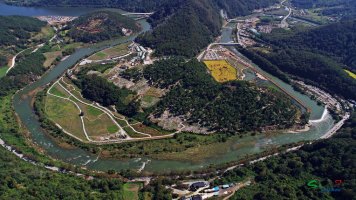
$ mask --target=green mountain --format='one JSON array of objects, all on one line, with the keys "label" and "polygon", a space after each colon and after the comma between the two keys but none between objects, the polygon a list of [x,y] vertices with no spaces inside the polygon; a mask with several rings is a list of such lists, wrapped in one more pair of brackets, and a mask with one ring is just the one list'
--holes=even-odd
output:
[{"label": "green mountain", "polygon": [[42,27],[46,25],[46,23],[34,18],[29,17],[17,16],[0,16],[0,46],[20,45],[21,46],[28,42],[26,41],[31,38],[31,33],[40,31]]},{"label": "green mountain", "polygon": [[72,21],[69,27],[71,27],[69,31],[69,36],[73,38],[75,41],[84,42],[95,42],[112,39],[113,38],[120,37],[125,35],[123,29],[127,29],[132,32],[137,32],[139,29],[139,27],[133,19],[127,17],[115,12],[105,11],[99,11],[82,16]]},{"label": "green mountain", "polygon": [[344,21],[308,30],[292,30],[288,31],[277,29],[270,34],[264,34],[261,38],[274,47],[273,50],[268,53],[260,51],[254,51],[242,50],[249,58],[253,60],[266,70],[283,79],[286,77],[281,72],[295,76],[330,92],[330,93],[340,95],[350,99],[356,99],[356,80],[350,77],[343,69],[345,68],[355,72],[356,68],[356,20]]},{"label": "green mountain", "polygon": [[[187,57],[191,57],[197,54],[200,50],[208,45],[213,39],[213,37],[218,36],[221,25],[221,20],[219,14],[214,7],[212,1],[208,0],[192,0],[184,2],[184,4],[174,8],[175,10],[171,15],[167,16],[169,12],[165,11],[170,9],[167,7],[156,13],[151,20],[156,27],[152,31],[145,34],[138,38],[137,41],[145,46],[151,47],[155,49],[157,55],[181,55]],[[162,17],[158,17],[156,16],[164,16]]]},{"label": "green mountain", "polygon": [[195,60],[187,62],[183,60],[173,59],[160,61],[144,69],[143,76],[153,85],[162,88],[171,88],[167,94],[158,104],[153,113],[146,113],[161,116],[167,109],[173,116],[185,116],[187,122],[199,124],[213,131],[234,133],[254,130],[258,130],[263,127],[271,126],[275,126],[279,128],[288,128],[294,125],[297,120],[297,108],[292,104],[290,100],[281,93],[271,89],[257,86],[244,81],[233,81],[223,84],[218,83],[207,73],[205,65]]},{"label": "green mountain", "polygon": [[307,9],[314,8],[321,8],[320,10],[321,14],[326,15],[344,16],[343,17],[343,18],[350,19],[354,18],[355,15],[356,17],[356,1],[352,0],[291,0],[291,3],[295,6],[299,8]]},{"label": "green mountain", "polygon": [[[107,7],[120,8],[129,11],[144,12],[153,11],[157,11],[161,9],[165,5],[176,5],[182,3],[187,0],[148,0],[150,1],[144,0],[60,0],[62,1],[54,0],[6,0],[4,1],[10,4],[32,6],[78,6],[101,7]],[[247,14],[251,11],[255,9],[268,6],[278,2],[278,0],[252,0],[254,1],[246,0],[212,0],[218,9],[225,9],[229,15],[234,16]]]}]

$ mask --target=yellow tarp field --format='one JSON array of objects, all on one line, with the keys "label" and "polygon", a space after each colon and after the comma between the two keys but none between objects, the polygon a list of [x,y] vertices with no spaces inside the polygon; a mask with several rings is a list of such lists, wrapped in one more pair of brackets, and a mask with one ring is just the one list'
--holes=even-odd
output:
[{"label": "yellow tarp field", "polygon": [[210,71],[215,80],[219,82],[225,82],[238,79],[237,78],[237,70],[228,63],[227,61],[223,60],[216,60],[212,61],[204,61],[204,62]]}]

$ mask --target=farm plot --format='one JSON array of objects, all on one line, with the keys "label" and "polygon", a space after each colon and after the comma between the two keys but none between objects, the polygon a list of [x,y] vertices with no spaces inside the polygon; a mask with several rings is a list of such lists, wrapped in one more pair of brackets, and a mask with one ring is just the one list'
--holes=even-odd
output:
[{"label": "farm plot", "polygon": [[46,59],[43,65],[46,68],[50,67],[55,60],[59,57],[62,56],[62,52],[60,51],[55,51],[53,52],[49,52],[42,54],[44,55]]},{"label": "farm plot", "polygon": [[216,81],[221,83],[224,82],[235,80],[237,79],[237,70],[228,63],[227,61],[223,60],[212,60],[210,61],[204,61],[204,62],[209,70]]},{"label": "farm plot", "polygon": [[105,49],[89,57],[88,60],[104,60],[113,58],[121,56],[128,54],[129,50],[128,48],[129,44],[130,43],[124,43],[126,44],[122,44],[106,49]]}]

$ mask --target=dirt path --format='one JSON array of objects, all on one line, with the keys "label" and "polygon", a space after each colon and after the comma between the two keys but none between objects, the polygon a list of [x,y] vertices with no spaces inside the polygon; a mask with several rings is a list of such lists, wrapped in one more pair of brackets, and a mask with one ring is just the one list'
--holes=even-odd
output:
[{"label": "dirt path", "polygon": [[[55,97],[67,100],[75,104],[75,105],[81,113],[82,111],[79,106],[76,102],[70,99],[70,97],[72,97],[74,98],[81,103],[90,106],[99,110],[105,113],[115,124],[117,126],[120,128],[120,133],[126,135],[126,139],[111,140],[103,141],[97,141],[90,139],[90,138],[86,130],[85,124],[84,121],[83,116],[81,116],[81,121],[83,129],[83,131],[87,139],[90,143],[96,143],[100,144],[107,143],[120,143],[126,141],[136,141],[152,139],[159,139],[171,137],[178,133],[179,133],[183,130],[185,126],[182,124],[180,129],[173,133],[168,135],[156,136],[152,136],[149,134],[137,131],[132,126],[125,118],[120,118],[116,116],[112,113],[112,111],[107,108],[102,106],[99,104],[94,102],[91,104],[85,102],[76,97],[75,95],[60,83],[59,81],[62,80],[62,82],[68,86],[70,85],[64,81],[63,77],[62,77],[56,81],[49,89],[47,92],[48,95],[55,96]],[[122,120],[127,124],[127,127],[130,127],[135,133],[147,136],[148,137],[136,138],[131,138],[126,132],[123,128],[115,119]],[[67,92],[70,96],[67,98],[62,97],[52,94],[49,91],[57,84]],[[72,136],[74,135],[65,130],[57,124],[65,133],[77,139],[79,138],[74,136]],[[74,91],[78,91],[74,88],[73,89]],[[79,140],[83,142],[80,138]]]}]

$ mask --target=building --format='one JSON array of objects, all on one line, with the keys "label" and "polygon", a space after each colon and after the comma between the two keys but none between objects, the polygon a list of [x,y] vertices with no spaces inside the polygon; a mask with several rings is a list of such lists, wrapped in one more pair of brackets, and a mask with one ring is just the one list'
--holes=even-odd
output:
[{"label": "building", "polygon": [[205,187],[208,185],[204,182],[198,182],[194,183],[190,185],[190,191],[195,191],[199,189],[200,188]]}]

